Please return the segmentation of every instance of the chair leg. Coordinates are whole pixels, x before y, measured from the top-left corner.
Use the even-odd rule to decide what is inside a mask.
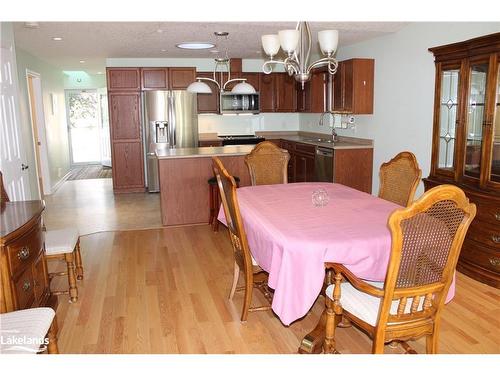
[[[76,276],[78,280],[82,280],[83,278],[83,268],[81,256],[80,247],[80,241],[78,238],[77,245],[76,243],[74,254],[75,252],[75,254]]]
[[[332,306],[333,302],[330,298],[327,297],[325,302],[326,304],[326,318],[325,333],[325,337],[323,345],[323,352],[326,354],[332,354],[336,352],[335,335],[336,324],[339,319],[337,318]]]
[[[384,338],[384,334],[382,333],[376,333],[373,340],[372,349],[372,353],[375,354],[383,354],[384,352],[384,343],[385,345]]]
[[[59,352],[57,338],[58,331],[56,317],[54,317],[53,321],[49,329],[48,334],[48,341],[49,339],[47,350],[49,355],[50,354],[58,354]]]
[[[68,273],[69,293],[71,302],[76,302],[78,299],[78,291],[76,286],[75,269],[74,261],[73,257],[73,253],[67,253],[66,255],[65,253],[65,258],[67,265]]]
[[[426,337],[426,353],[429,354],[437,354],[439,337],[437,330],[434,330],[434,332]]]
[[[235,292],[239,277],[240,271],[240,269],[238,265],[235,260],[234,265],[233,281],[229,296],[229,300],[232,300],[233,297]]]
[[[214,232],[218,232],[219,223],[218,219],[218,215],[220,207],[220,196],[219,191],[215,191],[213,194],[213,206],[214,204],[212,223],[212,229]]]
[[[253,275],[251,270],[246,272],[245,273],[245,291],[243,309],[241,317],[241,321],[244,322],[247,320],[249,309],[251,305],[253,290]]]

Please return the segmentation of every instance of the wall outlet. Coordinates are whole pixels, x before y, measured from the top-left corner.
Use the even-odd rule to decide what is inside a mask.
[[[347,122],[350,124],[354,124],[355,122],[355,117],[351,115],[352,116],[347,116]]]

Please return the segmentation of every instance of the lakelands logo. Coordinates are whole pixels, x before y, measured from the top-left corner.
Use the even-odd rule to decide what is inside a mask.
[[[48,338],[31,337],[24,335],[19,335],[19,330],[0,330],[0,338],[1,352],[7,354],[13,351],[18,352],[23,351],[31,353],[39,353],[45,351],[49,342]]]

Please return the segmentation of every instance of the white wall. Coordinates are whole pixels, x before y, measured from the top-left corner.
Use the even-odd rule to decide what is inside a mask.
[[[338,134],[372,139],[375,141],[373,179],[373,194],[378,193],[378,172],[380,164],[389,160],[400,151],[409,150],[415,154],[422,170],[422,177],[428,177],[430,167],[433,110],[434,78],[435,71],[433,57],[428,48],[460,41],[500,31],[500,23],[417,23],[411,24],[396,33],[348,46],[339,48],[338,56],[340,60],[356,57],[375,58],[374,115],[356,115],[356,130],[337,129]],[[314,117],[306,116],[301,118],[301,130],[324,130],[314,125]],[[422,182],[417,191],[418,196],[424,191]]]

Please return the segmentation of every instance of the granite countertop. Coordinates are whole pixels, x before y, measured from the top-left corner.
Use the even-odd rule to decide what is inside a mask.
[[[328,148],[333,149],[352,149],[369,148],[373,148],[373,142],[369,140],[360,139],[347,137],[339,137],[339,140],[333,143],[325,141],[332,137],[326,134],[320,136],[316,135],[312,136],[299,135],[295,135],[281,136],[280,139],[297,142]]]
[[[156,150],[156,155],[158,159],[186,158],[201,157],[224,156],[233,156],[244,155],[249,154],[256,145],[242,145],[238,146],[209,147],[181,148],[167,148],[169,149],[161,148]]]

